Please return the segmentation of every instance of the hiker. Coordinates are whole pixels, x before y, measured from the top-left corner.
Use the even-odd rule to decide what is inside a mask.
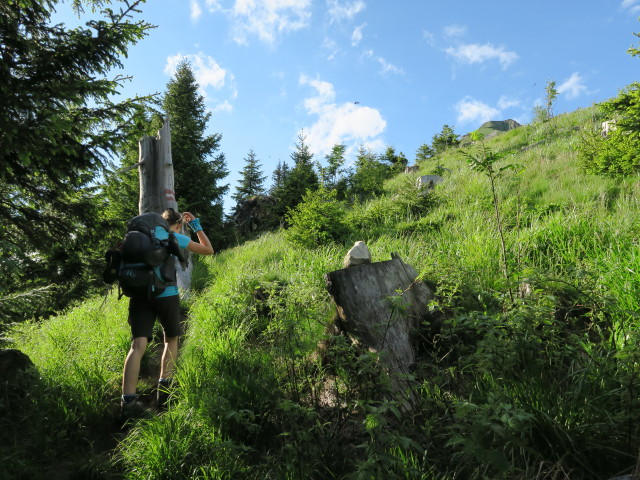
[[[143,412],[143,405],[137,401],[136,390],[142,357],[148,344],[152,337],[154,323],[157,318],[162,325],[164,336],[164,349],[161,362],[161,369],[158,387],[158,406],[163,407],[168,395],[167,390],[171,383],[178,351],[178,341],[182,331],[178,286],[170,283],[159,296],[130,297],[128,320],[131,327],[132,337],[131,347],[124,362],[121,404],[122,417],[134,417]],[[197,254],[210,255],[214,253],[211,243],[201,226],[198,218],[188,212],[181,214],[170,207],[161,214],[167,222],[176,239],[179,246]],[[192,241],[190,237],[179,233],[185,221],[197,235],[198,242]],[[165,240],[170,235],[163,227],[155,227],[157,240]],[[177,260],[171,254],[166,261],[171,262]]]

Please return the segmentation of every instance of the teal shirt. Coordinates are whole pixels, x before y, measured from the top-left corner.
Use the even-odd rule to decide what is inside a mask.
[[[157,296],[156,298],[168,297],[178,295],[179,293],[177,285],[175,286],[167,286],[163,293]],[[174,233],[180,248],[186,248],[191,240],[192,239],[188,236],[178,233]],[[155,227],[155,235],[158,240],[163,240],[168,239],[168,232],[162,227]],[[156,275],[160,275],[160,267],[154,267]],[[171,255],[171,256],[175,262],[175,256]],[[169,258],[168,261],[172,261]]]

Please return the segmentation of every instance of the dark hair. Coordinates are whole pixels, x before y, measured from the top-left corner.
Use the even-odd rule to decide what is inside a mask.
[[[169,225],[173,225],[180,222],[182,219],[182,214],[176,211],[176,210],[172,208],[168,208],[162,213],[162,217],[167,221]]]

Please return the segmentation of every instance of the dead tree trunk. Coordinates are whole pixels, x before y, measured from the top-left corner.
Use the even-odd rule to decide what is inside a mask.
[[[413,268],[402,261],[399,256],[392,254],[392,260],[354,266],[328,273],[325,277],[327,288],[337,307],[338,314],[346,331],[353,340],[369,349],[377,351],[392,377],[408,372],[415,359],[411,342],[413,333],[420,323],[428,318],[428,302],[433,299],[433,294],[423,282],[416,280],[418,275]]]
[[[144,136],[139,142],[139,174],[140,184],[139,213],[155,212],[161,213],[168,208],[178,209],[174,187],[174,175],[171,148],[171,136],[169,119],[167,118],[157,137]],[[191,282],[192,260],[189,252],[185,252],[185,262],[177,264],[177,276],[178,286],[184,294],[188,294]]]

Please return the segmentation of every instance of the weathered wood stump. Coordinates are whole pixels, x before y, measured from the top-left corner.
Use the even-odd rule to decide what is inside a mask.
[[[168,117],[156,137],[145,136],[139,142],[139,176],[140,182],[139,213],[155,212],[161,213],[168,208],[178,209],[174,187],[174,176],[171,147],[171,135],[169,118]],[[176,260],[177,282],[179,287],[183,294],[188,294],[191,283],[192,267],[191,253],[185,250],[183,254],[186,260],[181,263]]]
[[[159,131],[157,137],[145,136],[139,142],[139,178],[140,182],[139,213],[155,212],[160,213],[167,208],[178,209],[174,189],[174,177],[171,147],[171,138],[169,120],[167,119]]]
[[[328,273],[325,277],[327,288],[336,305],[338,314],[346,331],[354,341],[378,353],[391,374],[407,373],[415,358],[411,342],[412,333],[424,320],[428,319],[428,304],[433,298],[433,293],[425,284],[417,279],[417,273],[411,266],[404,263],[399,256],[392,254],[392,260],[354,266]]]

